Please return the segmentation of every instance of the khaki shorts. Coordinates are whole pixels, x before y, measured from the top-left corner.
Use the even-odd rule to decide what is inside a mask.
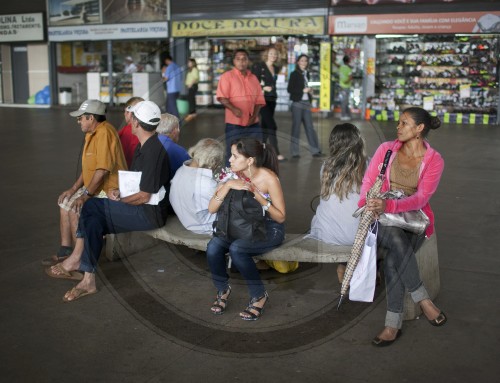
[[[58,204],[60,207],[66,211],[70,211],[71,207],[75,200],[84,194],[85,187],[80,187],[69,199],[65,198],[62,203]],[[98,198],[107,198],[107,196],[105,192],[101,190],[99,194],[94,197]]]

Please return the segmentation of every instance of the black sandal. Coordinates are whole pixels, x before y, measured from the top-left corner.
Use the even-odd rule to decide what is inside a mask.
[[[224,313],[227,306],[227,301],[231,293],[231,288],[229,285],[228,288],[224,291],[218,291],[217,293],[216,300],[213,305],[212,304],[211,310],[214,315],[221,315]],[[223,296],[227,296],[224,299]]]
[[[265,304],[269,301],[269,297],[267,292],[265,292],[263,296],[256,298],[252,298],[249,303],[246,309],[241,312],[240,315],[241,319],[248,321],[254,321],[259,319],[263,312]],[[262,307],[255,306],[254,304],[261,301],[261,300],[266,299]],[[252,312],[251,310],[255,311],[256,313]],[[248,314],[246,315],[241,315],[243,314]]]

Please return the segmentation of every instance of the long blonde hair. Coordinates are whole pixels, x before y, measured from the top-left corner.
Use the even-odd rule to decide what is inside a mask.
[[[328,200],[331,195],[335,194],[341,201],[348,196],[349,193],[355,191],[359,193],[366,167],[367,158],[366,156],[364,142],[357,127],[349,123],[345,123],[334,126],[329,138],[329,156],[323,166],[321,178],[321,199]]]

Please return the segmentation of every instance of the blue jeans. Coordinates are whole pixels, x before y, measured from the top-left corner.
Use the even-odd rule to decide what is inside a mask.
[[[409,291],[414,301],[418,302],[424,299],[428,299],[429,296],[420,278],[419,271],[415,255],[415,253],[422,244],[425,238],[424,234],[418,235],[396,227],[379,225],[379,230],[377,238],[377,245],[385,249],[384,270],[387,295],[387,305],[386,326],[397,328],[401,328],[403,318],[405,290]]]
[[[229,286],[228,281],[229,277],[226,268],[226,260],[225,255],[228,250],[232,261],[246,281],[251,298],[257,298],[264,295],[265,289],[260,277],[259,272],[252,257],[265,253],[279,246],[283,242],[285,233],[283,224],[280,224],[270,219],[266,219],[266,225],[267,239],[264,241],[258,241],[254,242],[247,240],[238,239],[233,241],[218,237],[213,237],[208,244],[206,253],[208,264],[212,274],[213,282],[218,291],[225,291]]]
[[[230,163],[228,162],[231,155],[231,146],[233,142],[241,138],[246,137],[252,137],[262,142],[263,140],[263,132],[261,127],[259,123],[247,126],[244,126],[226,123],[225,130],[226,152],[226,164]]]
[[[104,198],[91,198],[83,206],[80,216],[77,233],[77,237],[84,239],[84,247],[79,270],[86,272],[93,273],[96,271],[98,261],[103,245],[103,236],[112,233],[122,233],[126,232],[150,230],[159,227],[148,220],[142,205],[134,206],[118,201],[114,201]]]
[[[175,116],[179,118],[179,114],[177,106],[177,100],[179,96],[180,92],[174,92],[172,93],[167,93],[166,108],[166,112]]]
[[[349,107],[350,89],[346,88],[341,88],[340,92],[341,110],[341,117],[351,117],[351,112]]]
[[[300,152],[299,144],[300,142],[300,127],[303,122],[311,154],[315,154],[320,153],[318,138],[313,126],[312,115],[310,108],[311,108],[311,104],[306,101],[300,102],[293,102],[291,110],[292,112],[292,126],[291,137],[290,154],[293,156],[298,156]]]

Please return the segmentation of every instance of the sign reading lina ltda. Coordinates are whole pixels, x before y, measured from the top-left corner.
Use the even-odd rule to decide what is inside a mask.
[[[192,20],[172,21],[172,37],[200,37],[233,36],[268,35],[289,35],[306,34],[311,35],[324,34],[325,30],[325,20],[323,16],[305,16],[302,17],[262,18],[238,19],[204,20]]]
[[[0,43],[9,42],[13,42],[44,41],[44,21],[42,13],[30,13],[26,14],[0,15]]]

